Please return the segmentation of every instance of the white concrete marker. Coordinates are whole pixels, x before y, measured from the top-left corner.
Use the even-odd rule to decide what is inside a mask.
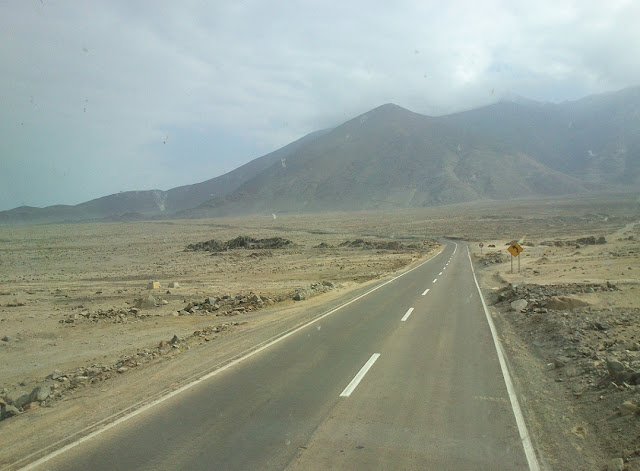
[[[371,367],[372,367],[376,360],[380,357],[380,353],[374,353],[357,374],[345,389],[340,395],[342,397],[346,397],[350,396],[355,389]]]
[[[408,310],[402,318],[401,321],[403,322],[407,320],[413,311],[415,309],[412,307],[408,309]]]
[[[422,296],[425,296],[430,290],[431,289],[426,289],[422,294]]]

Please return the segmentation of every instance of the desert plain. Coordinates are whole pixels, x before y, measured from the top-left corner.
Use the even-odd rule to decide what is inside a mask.
[[[640,307],[640,203],[634,193],[569,198],[480,202],[420,209],[183,220],[0,227],[0,395],[3,411],[12,410],[0,424],[0,468],[16,469],[215,369],[364,291],[386,278],[436,253],[447,239],[467,244],[491,313],[494,317],[541,460],[548,469],[608,469],[621,463],[627,469],[640,469],[640,372]],[[219,251],[191,250],[187,246],[214,239],[221,243],[237,241]],[[508,244],[515,239],[525,248],[512,274]],[[266,247],[255,241],[276,239],[280,242]]]

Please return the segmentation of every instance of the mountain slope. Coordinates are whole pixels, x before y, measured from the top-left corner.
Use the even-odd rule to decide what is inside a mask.
[[[551,168],[570,174],[590,183],[617,185],[640,183],[640,86],[615,92],[591,96],[577,101],[553,104],[503,102],[469,111],[439,118],[443,123],[477,133],[523,151],[528,155]]]
[[[579,181],[547,167],[505,143],[498,143],[462,128],[449,126],[438,119],[417,114],[388,103],[340,126],[319,139],[300,148],[291,162],[277,163],[226,196],[213,199],[184,214],[193,217],[240,214],[251,212],[321,211],[335,209],[366,209],[400,207],[416,207],[459,202],[482,198],[505,198],[576,192],[585,190]]]
[[[130,191],[109,195],[75,205],[58,205],[41,208],[24,206],[6,211],[0,212],[0,224],[74,222],[92,220],[134,220],[163,215],[194,207],[218,195],[226,195],[273,164],[288,156],[302,146],[327,133],[329,130],[321,130],[307,135],[273,152],[258,158],[226,174],[197,184],[181,186],[165,191],[158,190]]]

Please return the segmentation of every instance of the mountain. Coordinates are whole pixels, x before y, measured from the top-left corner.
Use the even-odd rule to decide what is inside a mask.
[[[154,190],[125,192],[107,196],[73,206],[53,206],[45,208],[22,207],[0,213],[0,224],[91,220],[106,221],[126,221],[159,217],[208,217],[265,213],[402,208],[449,204],[480,199],[498,199],[583,193],[595,189],[613,189],[640,185],[640,87],[557,104],[541,103],[517,97],[472,110],[440,117],[423,116],[392,104],[383,105],[332,129],[316,132],[221,176],[197,184],[178,187],[167,191]]]
[[[418,207],[460,202],[483,198],[493,199],[573,193],[586,190],[581,181],[544,165],[520,150],[514,143],[500,142],[460,126],[451,125],[440,119],[417,114],[388,103],[334,129],[322,137],[302,146],[285,161],[277,162],[227,195],[214,198],[191,210],[179,214],[185,217],[206,217],[252,213],[371,209],[401,207]]]
[[[577,101],[554,104],[502,102],[474,110],[442,117],[441,121],[451,126],[465,128],[470,132],[480,134],[499,142],[519,149],[536,160],[556,170],[567,173],[591,184],[624,185],[640,183],[640,86],[611,93],[590,96]]]
[[[75,205],[58,205],[41,208],[25,206],[0,212],[0,224],[42,223],[92,221],[113,221],[146,219],[170,214],[196,206],[216,196],[226,195],[265,170],[275,162],[279,162],[306,144],[327,133],[330,130],[321,130],[309,134],[271,153],[253,160],[242,166],[228,173],[197,184],[181,186],[165,191],[160,190],[126,191],[102,197]]]

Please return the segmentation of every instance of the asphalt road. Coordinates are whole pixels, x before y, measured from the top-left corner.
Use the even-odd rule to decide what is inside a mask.
[[[425,264],[224,371],[41,464],[37,469],[62,470],[249,470],[406,469],[429,470],[529,470],[528,464],[492,337],[471,270],[466,247],[451,243],[438,255]]]

